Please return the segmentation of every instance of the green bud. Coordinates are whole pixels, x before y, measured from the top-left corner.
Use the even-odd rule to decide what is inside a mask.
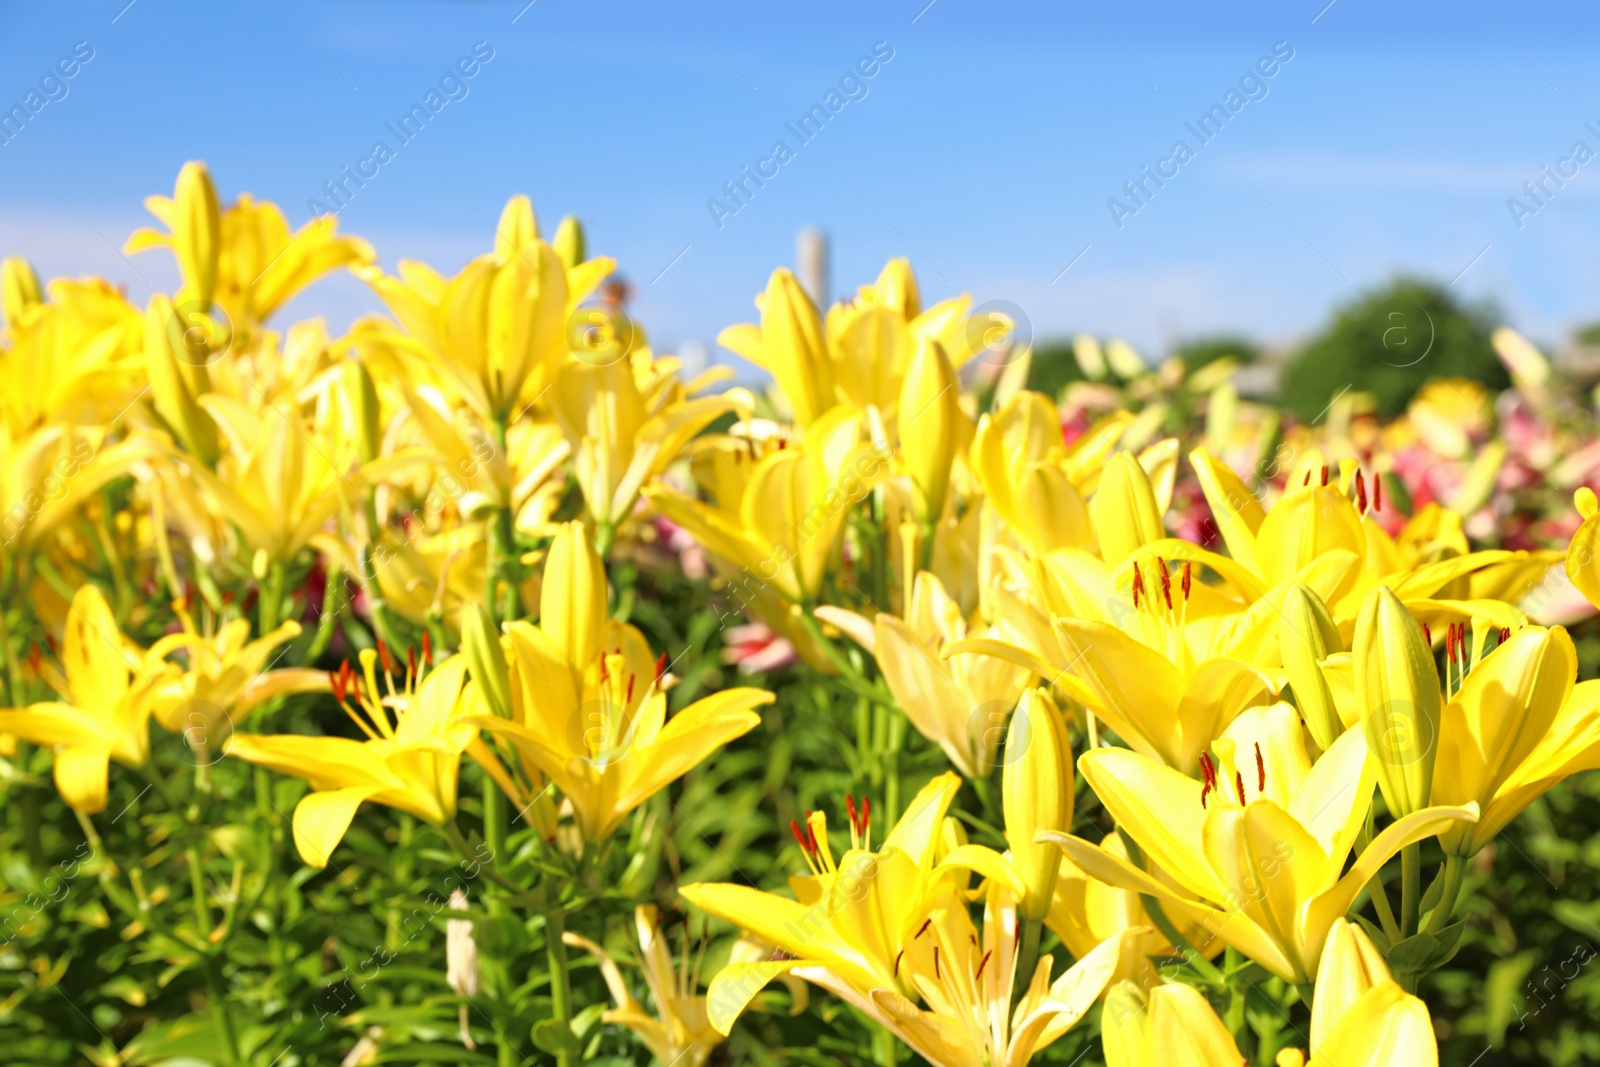
[[[1325,752],[1344,730],[1322,663],[1329,656],[1343,651],[1339,632],[1324,604],[1317,595],[1303,584],[1290,587],[1284,602],[1280,632],[1281,655],[1296,703],[1317,745]]]
[[[1363,727],[1378,774],[1379,784],[1391,813],[1397,819],[1425,807],[1429,804],[1441,714],[1441,697],[1436,664],[1427,639],[1398,597],[1385,585],[1369,591],[1356,621],[1353,662],[1356,697],[1361,707]]]
[[[7,324],[15,325],[26,310],[42,302],[41,290],[37,277],[29,263],[20,257],[8,257],[0,261],[0,313]]]
[[[218,430],[210,415],[198,404],[198,398],[210,391],[209,372],[185,352],[182,359],[173,346],[174,333],[183,336],[176,324],[178,314],[169,298],[159,293],[151,301],[145,320],[145,367],[155,408],[187,451],[209,466],[216,464],[219,451]]]
[[[562,218],[553,239],[552,246],[563,264],[570,269],[586,260],[586,238],[581,222],[577,217],[568,215]]]
[[[372,462],[379,455],[381,443],[380,408],[374,381],[364,362],[356,359],[349,359],[342,364],[342,372],[346,396],[358,442],[361,459],[365,463]]]
[[[490,709],[497,717],[511,719],[511,685],[507,662],[499,639],[486,612],[469,605],[462,611],[462,650],[467,658],[469,676],[478,684]]]

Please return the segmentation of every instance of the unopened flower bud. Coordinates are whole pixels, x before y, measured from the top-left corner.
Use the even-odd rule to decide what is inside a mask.
[[[1356,695],[1361,707],[1363,727],[1376,764],[1380,787],[1392,816],[1399,818],[1426,807],[1429,803],[1441,711],[1440,689],[1435,661],[1423,631],[1389,587],[1379,586],[1368,593],[1356,621],[1353,662]]]

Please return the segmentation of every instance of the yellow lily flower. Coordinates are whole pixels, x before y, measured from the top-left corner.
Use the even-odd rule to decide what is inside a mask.
[[[1573,494],[1575,507],[1583,521],[1571,539],[1564,563],[1566,574],[1572,583],[1592,605],[1600,609],[1600,504],[1594,491],[1587,487],[1582,487]]]
[[[817,617],[841,629],[874,656],[891,692],[913,726],[925,737],[939,745],[963,777],[985,777],[989,772],[1006,723],[1020,695],[1032,685],[1034,675],[1026,669],[995,656],[959,654],[943,658],[945,648],[968,637],[968,623],[935,574],[926,571],[917,573],[905,619],[880,612],[872,623],[858,615],[835,607],[817,607]],[[974,638],[1011,634],[1002,627],[975,626],[970,632]]]
[[[460,757],[477,735],[472,713],[482,700],[466,681],[466,658],[453,655],[429,671],[427,661],[405,665],[404,674],[383,650],[384,689],[379,689],[379,652],[368,648],[361,653],[359,676],[346,662],[333,687],[336,700],[367,739],[236,733],[225,742],[224,754],[307,781],[312,789],[297,803],[292,820],[295,844],[309,866],[325,868],[363,801],[370,801],[396,808],[435,826],[455,818]]]
[[[1080,959],[1108,939],[1134,935],[1112,981],[1131,980],[1148,989],[1159,981],[1158,971],[1152,960],[1177,955],[1177,949],[1165,936],[1154,929],[1139,894],[1107,884],[1087,874],[1063,854],[1045,925],[1060,938],[1067,950]],[[1192,945],[1205,944],[1201,951],[1209,958],[1221,953],[1224,946],[1214,938],[1208,942],[1204,927],[1169,914],[1181,935]],[[1121,835],[1113,832],[1102,839],[1098,847],[1120,860],[1128,859]]]
[[[1483,814],[1476,824],[1455,826],[1440,837],[1446,851],[1466,857],[1479,852],[1511,820],[1558,781],[1574,773],[1600,767],[1600,679],[1574,684],[1577,671],[1576,651],[1564,628],[1529,627],[1506,637],[1492,652],[1484,652],[1485,632],[1479,627],[1469,650],[1464,627],[1449,641],[1447,657],[1457,684],[1443,712],[1432,785],[1434,801],[1447,804],[1477,803]]]
[[[759,303],[761,325],[745,324],[726,328],[718,335],[717,342],[770,372],[794,412],[794,420],[801,429],[808,427],[835,405],[833,367],[818,310],[791,271],[781,268],[774,271]]]
[[[113,286],[101,279],[53,279],[48,286],[48,301],[33,300],[37,284],[25,263],[8,274],[17,291],[7,298],[13,305],[0,336],[0,368],[8,387],[0,393],[0,425],[19,437],[59,422],[85,428],[101,427],[125,413],[144,385],[139,357],[144,317]]]
[[[737,1017],[768,982],[789,971],[843,996],[842,990],[896,990],[908,995],[916,988],[901,969],[942,882],[947,891],[955,882],[936,874],[942,822],[962,780],[947,771],[920,790],[877,850],[870,848],[870,805],[851,806],[851,848],[835,861],[824,812],[810,812],[805,825],[792,827],[811,873],[789,879],[794,899],[741,885],[700,883],[680,887],[679,893],[694,906],[739,926],[781,950],[785,958],[732,964],[715,975],[707,991],[711,1025],[727,1035]]]
[[[658,911],[653,905],[639,905],[635,910],[635,925],[644,977],[657,1013],[653,1016],[632,994],[617,964],[599,944],[572,932],[563,934],[566,944],[581,948],[595,957],[608,988],[617,1006],[602,1013],[602,1022],[621,1024],[633,1032],[663,1064],[702,1067],[725,1038],[710,1025],[705,997],[698,992],[698,973],[690,974],[686,945],[682,969],[675,967],[660,926]]]
[[[1060,547],[1093,549],[1095,542],[1086,498],[1127,420],[1113,417],[1068,446],[1054,402],[1040,393],[1020,392],[998,410],[981,418],[972,445],[972,466],[995,513],[1028,550],[1038,554]]]
[[[405,260],[399,264],[399,277],[389,277],[373,266],[354,271],[376,291],[407,331],[401,348],[421,362],[447,371],[460,396],[486,419],[506,423],[540,397],[568,351],[568,317],[614,268],[612,260],[601,257],[568,269],[553,248],[541,239],[525,196],[510,200],[500,220],[496,252],[473,259],[458,275],[448,280],[423,263]]]
[[[217,425],[230,446],[215,472],[180,455],[174,457],[184,476],[198,483],[213,507],[235,525],[247,549],[262,561],[290,561],[321,532],[356,486],[332,466],[324,451],[311,442],[305,422],[298,412],[277,404],[257,409],[213,393],[201,398],[201,406]]]
[[[912,986],[923,1006],[897,987],[858,989],[845,984],[827,986],[891,1032],[934,1067],[1021,1067],[1071,1029],[1094,1005],[1113,977],[1124,949],[1121,937],[1103,942],[1051,982],[1052,956],[1041,956],[1031,977],[1018,975],[1019,916],[1010,890],[991,882],[980,935],[961,896],[946,897],[930,914],[904,955],[901,984]],[[1013,993],[1019,976],[1028,982],[1019,999]],[[796,969],[795,973],[805,975],[814,968]]]
[[[1237,1067],[1248,1062],[1239,1051],[1235,1039],[1203,995],[1192,987],[1175,983],[1161,983],[1149,988],[1124,980],[1109,992],[1102,1010],[1102,1042],[1107,1067]]]
[[[1247,603],[1254,603],[1269,591],[1296,582],[1315,588],[1346,635],[1367,593],[1378,584],[1387,585],[1414,616],[1422,620],[1450,620],[1490,613],[1503,625],[1516,625],[1521,616],[1513,607],[1490,600],[1465,601],[1447,596],[1454,582],[1489,567],[1525,559],[1526,554],[1498,550],[1449,555],[1429,561],[1409,561],[1370,515],[1378,497],[1366,495],[1364,479],[1351,463],[1331,485],[1327,466],[1316,467],[1320,456],[1310,455],[1291,473],[1287,490],[1268,512],[1234,472],[1201,447],[1189,455],[1230,558],[1188,545],[1187,557],[1211,566]]]
[[[283,212],[276,204],[243,194],[221,214],[222,244],[215,301],[224,308],[238,338],[247,341],[256,328],[313,281],[340,268],[368,265],[376,261],[376,253],[369,243],[357,237],[337,235],[338,222],[335,215],[316,216],[291,234]]]
[[[107,483],[130,473],[143,461],[158,454],[159,443],[146,434],[136,433],[123,440],[108,444],[104,429],[56,423],[14,436],[8,428],[0,424],[0,499],[7,509],[0,512],[0,539],[6,550],[1,558],[8,564],[25,563],[90,501],[96,498]]]
[[[74,594],[69,610],[61,656],[63,673],[46,675],[63,700],[0,711],[0,732],[38,745],[56,747],[54,775],[58,790],[69,806],[88,815],[101,812],[107,804],[109,761],[136,768],[144,766],[149,754],[149,727],[154,691],[170,669],[147,662],[143,651],[122,634],[107,602],[96,587],[85,585]]]
[[[256,201],[246,193],[225,210],[220,206],[212,179],[203,164],[191,161],[181,169],[173,197],[147,197],[146,208],[169,228],[166,234],[149,228],[136,231],[124,245],[125,255],[156,247],[171,247],[178,260],[185,285],[177,300],[186,326],[211,312],[214,303],[225,313],[220,325],[236,344],[248,344],[261,323],[313,281],[339,267],[371,264],[377,257],[369,244],[358,238],[337,236],[337,218],[331,215],[316,217],[291,235],[283,212],[271,201]]]
[[[579,360],[570,361],[556,377],[550,407],[572,450],[575,472],[589,516],[600,529],[613,530],[631,515],[642,487],[678,458],[688,443],[710,423],[730,411],[749,415],[748,405],[738,393],[691,398],[672,375],[661,376],[642,389],[638,370],[650,375],[650,353],[639,353],[646,366],[637,370],[629,358],[598,365]]]
[[[1241,711],[1268,701],[1279,687],[1274,677],[1256,665],[1262,658],[1250,630],[1239,636],[1235,605],[1195,578],[1191,566],[1153,556],[1154,549],[1142,549],[1122,567],[1113,568],[1078,549],[1056,549],[1035,562],[1036,588],[1044,603],[1042,608],[1002,590],[995,595],[999,615],[1025,640],[1019,644],[976,638],[957,643],[946,652],[986,653],[1028,667],[1093,712],[1134,749],[1190,775],[1199,770],[1201,753]]]
[[[132,254],[153,247],[170,247],[177,259],[184,282],[178,303],[194,302],[202,312],[209,310],[217,291],[222,245],[221,209],[214,184],[204,163],[189,161],[181,168],[172,197],[152,196],[145,199],[146,209],[169,228],[168,235],[148,228],[135,232],[124,245],[123,254]]]
[[[504,643],[510,675],[511,719],[479,715],[470,722],[504,738],[559,788],[573,807],[583,838],[596,843],[609,836],[632,810],[704,760],[714,750],[754,728],[761,718],[752,710],[775,699],[772,693],[751,688],[728,689],[690,704],[668,720],[666,657],[654,658],[644,636],[633,626],[608,618],[605,570],[581,522],[562,525],[545,561],[538,625],[519,620],[506,625]]]
[[[904,381],[919,345],[937,341],[947,353],[953,370],[959,370],[977,351],[965,338],[967,297],[951,298],[923,311],[914,275],[905,259],[890,260],[874,284],[860,287],[857,298],[831,306],[824,319],[791,272],[782,268],[773,273],[764,294],[757,299],[762,323],[731,326],[720,333],[717,342],[772,373],[800,428],[805,429],[830,410],[841,404],[860,412],[874,407],[891,433],[896,424]]]
[[[1439,1053],[1427,1006],[1396,983],[1381,954],[1357,925],[1341,920],[1334,925],[1324,947],[1315,987],[1309,1048],[1311,1067],[1382,1067],[1400,1063],[1422,1067],[1437,1067]],[[1276,1061],[1282,1067],[1303,1067],[1307,1062],[1301,1050],[1281,1050]]]
[[[211,635],[201,635],[185,605],[174,605],[184,631],[162,637],[146,653],[152,661],[161,661],[172,652],[182,650],[188,659],[182,674],[157,686],[151,694],[153,714],[166,731],[182,735],[200,753],[216,747],[230,726],[265,701],[283,694],[329,691],[327,673],[307,668],[267,669],[275,649],[301,633],[299,624],[290,620],[255,641],[249,641],[251,626],[246,619],[233,619]]]
[[[1285,703],[1246,710],[1222,733],[1204,764],[1205,781],[1198,781],[1136,752],[1099,748],[1081,756],[1078,767],[1117,822],[1176,886],[1170,885],[1081,839],[1058,834],[1043,835],[1059,844],[1079,868],[1113,886],[1153,895],[1285,980],[1298,984],[1312,981],[1327,933],[1386,861],[1407,845],[1449,829],[1453,822],[1477,819],[1476,805],[1428,807],[1402,817],[1378,834],[1345,874],[1344,863],[1365,822],[1375,782],[1363,732],[1348,730],[1312,765],[1297,712]]]
[[[781,447],[764,453],[749,473],[743,490],[719,495],[714,505],[696,501],[665,485],[648,486],[644,493],[657,510],[688,531],[712,553],[741,568],[794,603],[815,600],[838,545],[848,511],[869,493],[873,482],[886,472],[890,456],[864,438],[860,416],[847,409],[837,409],[811,426],[799,447]]]

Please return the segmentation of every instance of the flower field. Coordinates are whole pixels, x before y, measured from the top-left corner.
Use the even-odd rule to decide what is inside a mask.
[[[576,218],[545,226],[522,196],[504,206],[493,243],[452,276],[378,250],[325,215],[292,232],[277,206],[242,195],[225,204],[204,165],[188,163],[124,251],[176,260],[182,287],[137,306],[99,277],[42,279],[22,259],[4,260],[0,380],[0,1047],[8,1064],[299,1066],[405,1063],[715,1065],[1315,1065],[1600,1063],[1600,777],[1600,503],[1594,395],[1511,329],[1492,336],[1510,388],[1425,375],[1403,415],[1385,417],[1354,379],[1312,420],[1241,395],[1233,357],[1149,365],[1123,341],[1078,337],[1070,383],[1050,392],[1010,323],[955,293],[926,294],[906,259],[822,309],[787,269],[750,280],[753,318],[718,337],[766,379],[658,353]],[[301,291],[340,271],[355,275],[385,307],[342,334],[279,314]]]

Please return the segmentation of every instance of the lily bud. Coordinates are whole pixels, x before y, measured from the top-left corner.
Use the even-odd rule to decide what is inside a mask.
[[[146,315],[145,330],[145,366],[156,409],[186,449],[208,467],[214,465],[218,455],[218,430],[212,418],[198,403],[198,397],[210,391],[209,374],[204,366],[178,357],[171,344],[176,312],[170,299],[162,293],[152,298]]]
[[[1176,1062],[1203,1067],[1230,1067],[1245,1062],[1231,1033],[1202,994],[1192,987],[1175,983],[1158,985],[1147,993],[1132,981],[1123,981],[1107,994],[1102,1014],[1102,1038],[1107,1067],[1149,1067]]]
[[[1026,891],[1017,908],[1025,920],[1040,921],[1048,914],[1056,882],[1062,852],[1054,843],[1034,840],[1040,832],[1065,833],[1071,828],[1074,800],[1074,772],[1072,756],[1062,715],[1043,688],[1025,693],[1008,726],[1005,751],[1006,764],[1002,782],[1002,806],[1013,866]]]
[[[551,244],[566,268],[571,269],[584,261],[586,257],[586,235],[578,217],[568,215],[561,219]]]
[[[1085,333],[1075,336],[1073,343],[1073,352],[1075,360],[1086,378],[1092,381],[1097,381],[1106,377],[1107,367],[1104,355],[1098,341],[1090,334]]]
[[[379,454],[381,446],[380,409],[374,381],[364,362],[354,359],[343,362],[342,372],[346,398],[351,414],[362,463],[372,462]]]
[[[1127,452],[1118,452],[1108,459],[1102,472],[1097,491],[1090,505],[1091,518],[1098,537],[1103,558],[1108,562],[1119,562],[1128,558],[1138,549],[1166,536],[1162,515],[1150,479],[1135,457]]]
[[[495,250],[496,259],[502,263],[518,257],[540,238],[538,223],[530,199],[524,195],[517,195],[509,199],[502,212],[497,226]]]
[[[1356,695],[1362,710],[1363,729],[1375,760],[1380,787],[1392,815],[1397,819],[1429,806],[1442,703],[1436,664],[1422,630],[1390,588],[1381,585],[1368,593],[1356,621],[1353,662]]]
[[[1322,662],[1329,656],[1343,651],[1338,629],[1320,598],[1305,585],[1294,585],[1288,592],[1282,609],[1280,629],[1280,645],[1283,662],[1297,705],[1318,747],[1326,752],[1345,729],[1338,713],[1330,685],[1323,671]]]
[[[500,640],[485,612],[469,605],[461,613],[462,649],[467,661],[469,675],[478,685],[492,713],[498,717],[508,719],[512,717],[511,686],[508,666]]]
[[[203,306],[198,310],[209,310],[217,287],[221,249],[221,211],[214,184],[204,164],[192,161],[184,165],[178,177],[172,208],[171,225],[174,251],[185,282],[183,295]]]
[[[808,426],[835,404],[832,365],[817,309],[791,271],[779,268],[770,277],[761,305],[761,344],[771,370],[793,409],[796,422],[803,427]]]
[[[908,260],[901,256],[888,261],[873,286],[883,304],[898,309],[908,323],[921,312],[919,287]]]
[[[564,654],[569,665],[581,676],[600,653],[602,627],[606,618],[607,588],[604,566],[581,521],[562,525],[549,549],[544,568],[545,578],[541,591],[540,628]]]
[[[959,438],[958,425],[962,417],[959,388],[954,369],[942,345],[929,339],[919,344],[901,388],[899,403],[899,425],[902,453],[913,484],[914,506],[918,519],[926,523],[935,521],[943,511],[950,483],[951,469]]]
[[[1591,604],[1600,606],[1600,504],[1594,491],[1587,487],[1580,487],[1574,494],[1574,505],[1583,521],[1570,542],[1565,561],[1565,571],[1570,581]]]
[[[0,261],[0,312],[6,323],[14,327],[28,309],[42,302],[41,290],[37,277],[29,263],[20,257],[7,257]]]
[[[1121,338],[1113,338],[1105,348],[1105,358],[1111,369],[1117,376],[1125,380],[1131,380],[1144,374],[1149,369],[1144,360],[1130,344]]]
[[[1332,1031],[1335,1025],[1348,1009],[1373,986],[1392,980],[1392,975],[1382,955],[1359,926],[1340,918],[1332,925],[1320,958],[1312,1016],[1310,1039],[1311,1047],[1315,1050]]]

